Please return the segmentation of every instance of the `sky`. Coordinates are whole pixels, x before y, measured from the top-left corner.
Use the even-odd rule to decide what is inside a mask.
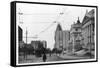
[[[70,6],[66,6],[52,5],[36,4],[31,4],[21,3],[17,3],[17,11],[16,9],[17,13],[16,11],[17,17],[17,25],[19,25],[23,30],[23,39],[25,43],[25,38],[26,34],[25,33],[27,28],[28,34],[28,43],[31,43],[32,40],[43,40],[47,41],[47,47],[52,49],[54,47],[55,39],[54,41],[55,31],[57,27],[58,22],[60,23],[63,30],[70,30],[72,24],[77,21],[77,20],[79,16],[80,21],[82,22],[83,19],[85,15],[87,9],[89,11],[94,8],[86,7],[82,7]],[[61,15],[60,13],[64,12],[62,13],[65,13]],[[22,15],[18,13],[23,13]],[[56,23],[53,22],[57,21],[56,22]],[[33,38],[32,38],[30,37],[35,37]],[[38,38],[34,38],[36,37]]]

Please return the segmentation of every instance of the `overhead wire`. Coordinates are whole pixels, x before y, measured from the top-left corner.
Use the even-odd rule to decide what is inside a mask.
[[[55,21],[51,23],[48,27],[41,31],[37,34],[32,37],[27,37],[30,38],[37,38],[38,35],[46,31],[55,23],[59,23],[59,21],[58,21],[65,12],[66,9],[62,9],[64,10],[58,14],[60,15],[57,15],[57,17]],[[19,13],[17,14],[22,15],[34,15],[32,14],[28,14],[22,13],[20,9],[19,8]]]

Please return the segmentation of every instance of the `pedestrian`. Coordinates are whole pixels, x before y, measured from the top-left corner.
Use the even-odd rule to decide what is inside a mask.
[[[46,62],[47,57],[45,53],[43,56],[43,62]]]

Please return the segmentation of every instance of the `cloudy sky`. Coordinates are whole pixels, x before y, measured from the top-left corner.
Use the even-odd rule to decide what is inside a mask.
[[[25,32],[27,27],[28,35],[28,43],[29,43],[33,40],[46,40],[47,42],[47,47],[48,47],[52,49],[54,46],[55,41],[54,40],[55,31],[58,23],[53,23],[56,21],[60,23],[62,27],[63,30],[70,30],[71,26],[72,23],[73,25],[73,22],[76,22],[79,16],[80,21],[82,21],[84,16],[86,12],[87,9],[89,11],[94,8],[84,7],[67,6],[51,5],[30,4],[22,3],[17,3],[17,25],[21,26],[21,27],[23,30],[23,37],[25,37]],[[62,13],[65,13],[61,15],[60,13],[64,12]],[[30,38],[32,37],[38,37],[36,38]],[[23,13],[22,15],[18,13]],[[22,39],[25,41],[25,38]]]

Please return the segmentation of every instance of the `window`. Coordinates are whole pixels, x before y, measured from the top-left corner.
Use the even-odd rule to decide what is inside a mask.
[[[78,29],[75,29],[75,31],[78,31]]]

